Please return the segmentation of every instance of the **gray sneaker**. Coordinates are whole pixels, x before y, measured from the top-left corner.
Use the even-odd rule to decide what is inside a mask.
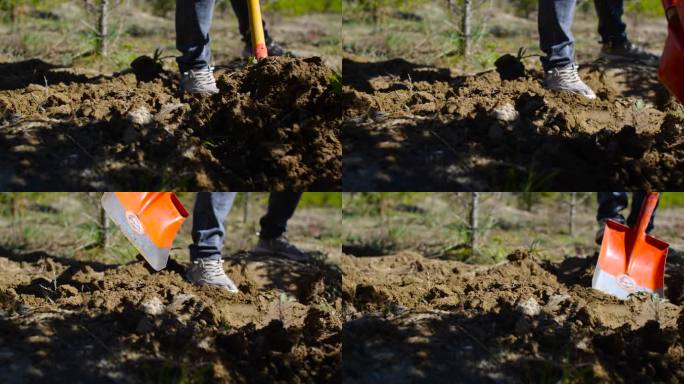
[[[310,260],[310,256],[300,250],[295,246],[289,243],[285,235],[274,238],[260,238],[256,247],[254,248],[253,253],[262,254],[272,254],[292,260],[297,261],[306,261]]]
[[[589,99],[595,99],[596,96],[592,89],[581,80],[578,74],[578,66],[575,64],[570,64],[566,66],[558,68],[554,68],[545,72],[544,85],[547,89],[564,92],[565,91],[575,93],[583,96]]]
[[[267,51],[269,56],[293,56],[292,54],[279,44],[274,41],[268,41],[267,44]],[[245,58],[253,56],[251,42],[252,41],[248,40],[244,47],[241,55]]]
[[[238,293],[237,285],[227,276],[223,268],[223,260],[212,260],[196,259],[192,264],[186,275],[187,279],[194,284],[205,285],[211,285],[224,288],[231,293]]]
[[[213,75],[213,67],[204,67],[206,68],[192,70],[182,73],[180,84],[180,91],[185,92],[199,94],[216,94],[220,92],[216,85],[216,81]]]
[[[620,43],[608,42],[603,44],[601,50],[600,57],[609,60],[624,60],[631,61],[635,60],[652,65],[658,65],[660,57],[647,51],[643,48],[634,44],[628,40],[625,41]]]

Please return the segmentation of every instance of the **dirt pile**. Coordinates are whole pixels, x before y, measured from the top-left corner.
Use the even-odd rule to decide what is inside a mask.
[[[195,286],[183,280],[184,267],[172,261],[165,271],[153,274],[142,261],[120,266],[85,263],[37,254],[0,257],[0,381],[7,383],[22,382],[86,382],[164,382],[177,381],[208,382],[298,382],[307,383],[340,381],[340,352],[341,308],[339,271],[322,260],[311,265],[239,253],[226,260],[226,271],[239,284],[240,292],[232,295],[216,288]]]
[[[375,258],[359,258],[348,256],[343,257],[343,295],[346,322],[343,331],[343,373],[350,382],[378,383],[390,379],[405,383],[419,378],[441,383],[452,382],[455,374],[465,382],[556,382],[562,379],[572,382],[681,382],[684,378],[684,341],[681,285],[684,275],[682,265],[671,261],[668,267],[666,300],[659,300],[646,295],[639,295],[624,302],[591,289],[591,279],[595,258],[568,258],[559,264],[542,261],[519,250],[508,257],[508,261],[492,266],[470,266],[462,263],[427,259],[412,253]]]
[[[508,55],[497,61],[497,70],[466,76],[455,76],[447,69],[416,65],[400,59],[376,63],[346,60],[342,69],[345,86],[344,161],[345,183],[364,189],[393,189],[409,185],[419,185],[426,190],[457,188],[474,190],[530,187],[534,189],[559,188],[578,190],[585,188],[671,188],[684,184],[684,165],[677,159],[684,120],[681,109],[658,82],[655,68],[632,63],[614,63],[594,62],[580,67],[580,75],[597,93],[599,99],[590,101],[575,95],[551,92],[542,88],[541,73],[524,68],[515,57]]]
[[[222,69],[217,74],[221,94],[210,97],[179,95],[177,74],[164,71],[159,63],[148,57],[140,57],[132,63],[132,69],[109,77],[101,76],[91,77],[61,69],[42,62],[32,62],[23,67],[11,63],[12,71],[0,76],[0,88],[9,89],[0,93],[1,164],[0,185],[5,189],[110,189],[139,189],[164,187],[214,189],[339,189],[341,165],[339,82],[334,72],[318,59],[270,58],[243,68]]]

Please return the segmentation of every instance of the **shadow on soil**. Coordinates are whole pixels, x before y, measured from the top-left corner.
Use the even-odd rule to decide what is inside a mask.
[[[84,75],[80,75],[72,73],[66,70],[67,68],[56,65],[37,59],[31,59],[23,61],[0,63],[0,90],[14,90],[24,88],[32,84],[43,86],[61,83],[67,84],[76,83],[97,83],[102,77],[90,78]]]

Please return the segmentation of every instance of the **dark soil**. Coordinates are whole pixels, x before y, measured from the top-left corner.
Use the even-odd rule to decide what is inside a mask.
[[[133,62],[131,70],[111,76],[86,76],[36,60],[0,66],[0,103],[0,190],[102,190],[125,189],[134,190],[162,188],[217,190],[336,190],[340,188],[341,168],[339,81],[333,71],[324,65],[320,59],[269,58],[256,64],[220,70],[217,74],[220,94],[211,97],[179,95],[177,74],[164,71],[159,63],[148,57],[140,57]]]
[[[347,383],[408,383],[412,382],[449,383],[458,382],[497,383],[596,382],[629,383],[655,382],[678,383],[684,381],[684,296],[682,289],[684,267],[681,258],[668,263],[666,279],[666,301],[642,295],[622,301],[590,288],[596,257],[568,257],[561,264],[542,261],[519,250],[508,257],[508,261],[492,266],[474,266],[458,262],[427,259],[413,252],[383,257],[343,257],[343,296],[346,321],[343,330],[343,374]]]
[[[230,294],[217,288],[191,285],[182,278],[185,267],[172,260],[166,270],[155,274],[141,261],[120,266],[81,262],[41,254],[13,255],[4,253],[0,258],[0,383],[140,383],[179,382],[265,383],[332,383],[341,381],[340,338],[341,324],[340,271],[322,261],[306,264],[239,253],[226,260],[226,271],[240,287],[240,293]]]
[[[591,101],[575,95],[547,91],[542,86],[542,73],[527,69],[515,56],[505,55],[496,62],[497,70],[457,77],[449,69],[417,65],[401,59],[372,63],[350,58],[343,62],[344,98],[344,185],[346,190],[478,190],[517,190],[675,189],[684,186],[684,153],[682,147],[683,109],[658,82],[656,68],[633,63],[592,62],[581,66],[580,75],[597,93],[599,99]]]

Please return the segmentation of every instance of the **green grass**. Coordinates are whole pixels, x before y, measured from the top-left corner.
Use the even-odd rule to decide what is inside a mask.
[[[638,13],[638,14],[651,17],[659,17],[664,15],[664,10],[662,5],[661,0],[634,0],[630,1],[625,1],[625,10],[628,12]]]
[[[262,8],[269,10],[278,11],[286,14],[295,15],[299,15],[307,13],[320,12],[327,12],[342,13],[342,0],[273,0],[264,4]]]
[[[679,207],[684,207],[684,192],[665,192],[662,193],[659,208]]]

